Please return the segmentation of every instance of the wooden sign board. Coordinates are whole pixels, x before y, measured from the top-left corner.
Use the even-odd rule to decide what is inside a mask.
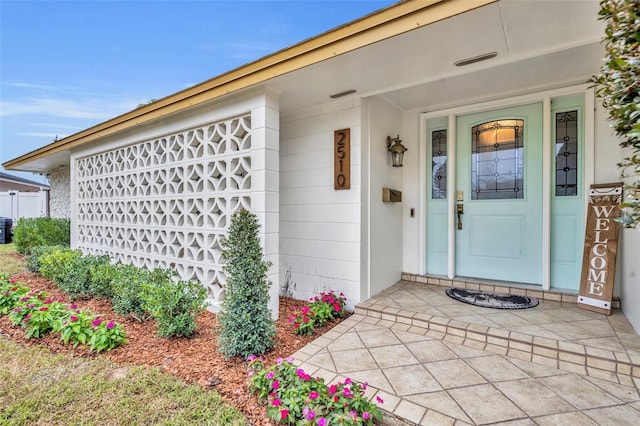
[[[609,315],[611,311],[616,264],[619,228],[619,224],[616,220],[620,215],[620,204],[622,200],[622,183],[616,183],[591,185],[589,195],[581,280],[577,307]]]
[[[334,189],[337,190],[350,189],[350,129],[343,129],[334,131]]]

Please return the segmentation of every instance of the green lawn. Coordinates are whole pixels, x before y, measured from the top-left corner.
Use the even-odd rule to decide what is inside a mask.
[[[241,413],[225,404],[217,393],[194,385],[190,386],[153,368],[121,366],[101,358],[88,360],[53,354],[41,348],[24,347],[0,335],[0,425],[219,425],[245,425],[246,421]],[[0,274],[24,270],[24,264],[7,255],[14,249],[13,245],[0,245]]]
[[[14,243],[11,244],[0,244],[0,274],[3,273],[10,275],[20,272],[25,271],[24,263],[15,258],[9,255],[16,252]]]

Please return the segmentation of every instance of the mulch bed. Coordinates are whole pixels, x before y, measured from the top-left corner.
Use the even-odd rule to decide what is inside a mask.
[[[197,329],[190,338],[156,338],[155,321],[140,322],[135,319],[119,316],[114,313],[110,303],[106,300],[90,299],[74,301],[80,309],[89,310],[106,320],[114,320],[123,325],[127,336],[127,344],[108,352],[96,354],[83,347],[74,348],[61,342],[58,335],[51,334],[39,339],[25,339],[25,329],[12,326],[7,316],[0,316],[0,333],[21,344],[29,346],[43,346],[54,352],[84,358],[106,357],[118,363],[160,367],[163,372],[173,375],[190,384],[195,384],[218,391],[227,403],[242,411],[250,423],[257,426],[273,425],[267,418],[266,406],[259,404],[256,397],[249,393],[247,375],[246,362],[238,358],[225,361],[218,349],[217,334],[213,332],[216,325],[216,314],[206,311],[197,317]],[[287,321],[293,306],[300,306],[305,302],[285,297],[280,297],[280,317],[276,322],[277,335],[275,348],[265,356],[267,365],[275,362],[278,357],[286,358],[340,322],[340,320],[316,329],[313,336],[298,336],[293,332],[293,328]],[[11,276],[32,289],[44,290],[53,298],[69,299],[55,284],[37,274],[26,272]]]

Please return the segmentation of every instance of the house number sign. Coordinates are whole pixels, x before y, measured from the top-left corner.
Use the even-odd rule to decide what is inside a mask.
[[[334,189],[337,190],[350,189],[350,129],[334,130]]]

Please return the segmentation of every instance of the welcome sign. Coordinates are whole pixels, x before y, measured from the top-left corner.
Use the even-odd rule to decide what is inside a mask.
[[[619,230],[619,226],[616,220],[620,215],[620,204],[622,200],[622,182],[615,183],[591,185],[589,195],[582,271],[580,289],[578,299],[578,307],[609,315],[611,311],[611,304],[613,293]]]

